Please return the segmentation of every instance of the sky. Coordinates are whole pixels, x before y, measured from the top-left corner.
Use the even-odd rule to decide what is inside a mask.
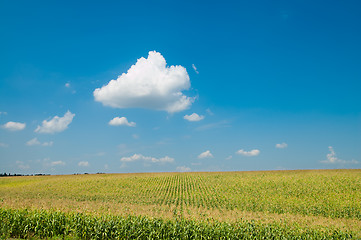
[[[42,173],[46,174],[156,172],[218,171],[361,168],[361,1],[110,1],[20,1],[0,0],[0,172],[28,174]]]

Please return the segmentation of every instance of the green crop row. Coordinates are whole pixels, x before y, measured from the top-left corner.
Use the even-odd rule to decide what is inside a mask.
[[[126,217],[106,215],[98,216],[88,215],[80,213],[66,213],[57,211],[29,210],[24,209],[20,210],[0,208],[0,237],[4,239],[11,238],[55,238],[53,237],[72,239],[351,239],[354,237],[352,233],[333,229],[322,229],[300,228],[295,225],[287,225],[283,223],[276,223],[268,224],[251,221],[240,221],[236,223],[229,223],[210,220],[199,221],[180,218],[169,220],[136,216],[130,216]]]

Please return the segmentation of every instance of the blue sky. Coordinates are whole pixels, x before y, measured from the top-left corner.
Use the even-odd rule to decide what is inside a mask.
[[[334,168],[361,168],[361,18],[359,1],[147,1],[128,2],[112,1],[10,1],[2,0],[0,6],[0,172],[65,174],[91,172],[225,171],[242,170],[307,169]]]

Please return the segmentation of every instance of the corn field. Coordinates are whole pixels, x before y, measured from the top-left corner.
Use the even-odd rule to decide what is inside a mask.
[[[223,222],[203,222],[181,219],[171,220],[153,219],[145,217],[136,217],[128,216],[127,218],[114,216],[93,217],[82,214],[68,214],[60,212],[33,211],[21,210],[10,210],[0,209],[0,215],[2,220],[0,224],[1,238],[13,237],[24,238],[30,238],[36,236],[40,238],[59,237],[66,237],[77,239],[281,239],[286,237],[288,239],[347,239],[352,238],[352,234],[346,232],[331,230],[324,231],[308,229],[306,231],[285,225],[273,224],[263,224],[252,222],[240,222],[231,224]]]
[[[192,239],[196,238],[253,239],[270,238],[277,239],[288,238],[304,239],[361,238],[361,170],[308,170],[302,171],[227,172],[190,173],[101,174],[52,176],[8,177],[0,179],[1,234],[3,238],[10,237],[28,238],[32,236],[42,238],[61,236],[68,236],[81,239],[108,238]]]

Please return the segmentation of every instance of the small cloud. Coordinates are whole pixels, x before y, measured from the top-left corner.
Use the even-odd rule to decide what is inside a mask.
[[[191,170],[191,168],[184,166],[178,166],[176,169],[176,171],[181,172],[190,172]]]
[[[200,163],[191,163],[192,166],[200,166],[202,164]]]
[[[332,146],[327,147],[329,148],[330,153],[326,154],[327,160],[320,161],[322,162],[320,163],[333,164],[358,164],[359,162],[355,160],[348,161],[340,159],[337,157],[335,152]]]
[[[222,121],[214,123],[203,125],[199,127],[196,128],[197,131],[202,131],[211,129],[220,128],[230,127],[231,126],[228,121],[224,120],[225,121]]]
[[[24,170],[31,168],[30,167],[29,165],[24,163],[25,162],[20,161],[16,161],[16,164],[19,169]]]
[[[245,151],[242,149],[241,149],[236,152],[236,153],[241,155],[249,157],[254,156],[255,156],[259,155],[260,151],[258,149],[254,149],[250,151]]]
[[[191,106],[195,99],[184,95],[182,91],[187,90],[191,87],[189,76],[185,68],[181,66],[173,66],[167,67],[166,61],[162,55],[155,51],[150,51],[147,58],[142,57],[125,73],[119,76],[116,80],[112,80],[106,85],[100,88],[95,89],[93,93],[95,101],[101,102],[103,105],[121,109],[126,108],[142,108],[166,111],[170,113],[178,112],[187,109]]]
[[[197,113],[194,113],[190,115],[185,115],[184,118],[185,119],[189,121],[199,121],[204,119],[206,117],[202,115],[198,115]]]
[[[50,166],[61,166],[65,165],[65,162],[61,161],[54,161],[50,163]],[[50,159],[45,159],[48,160]]]
[[[157,145],[166,145],[171,143],[172,141],[172,139],[170,138],[165,138],[161,140],[156,142]]]
[[[275,145],[275,147],[281,149],[289,147],[288,146],[288,144],[286,143],[279,143]]]
[[[208,158],[213,158],[213,156],[209,150],[206,151],[202,153],[198,156],[199,159]]]
[[[233,158],[233,156],[231,155],[227,157],[226,160],[229,160]]]
[[[82,161],[78,163],[78,166],[83,167],[88,167],[89,166],[89,162],[87,161]]]
[[[69,111],[67,111],[63,117],[54,116],[51,120],[47,121],[45,119],[42,123],[42,126],[38,126],[35,130],[35,132],[41,133],[45,133],[52,134],[57,132],[61,132],[67,129],[69,124],[71,123],[75,115]]]
[[[7,112],[0,112],[0,115],[7,115]]]
[[[183,117],[184,119],[192,122],[199,121],[204,119],[204,116],[200,115],[196,114],[198,113],[194,113],[190,115],[186,115]]]
[[[139,139],[139,135],[135,134],[132,135],[133,139]]]
[[[52,146],[53,144],[53,143],[51,140],[50,142],[46,142],[42,143],[42,146]]]
[[[46,146],[52,146],[53,144],[53,142],[52,141],[48,142],[44,142],[44,143],[39,142],[37,138],[34,138],[30,140],[25,144],[28,146],[33,146],[37,145]]]
[[[199,74],[199,72],[198,72],[196,67],[193,63],[192,66],[192,67],[197,74]]]
[[[40,145],[41,143],[36,139],[38,138],[34,138],[30,140],[25,144],[28,146]]]
[[[136,125],[136,123],[134,122],[128,122],[127,118],[125,117],[116,117],[111,120],[110,120],[108,124],[112,126],[118,126],[123,125],[131,127],[135,127]]]
[[[66,88],[72,91],[70,92],[73,94],[77,93],[76,92],[73,88],[72,86],[68,81],[65,85]]]
[[[148,162],[157,163],[161,163],[174,162],[174,158],[172,158],[168,156],[166,156],[162,158],[156,158],[152,157],[144,156],[141,154],[134,154],[133,156],[127,157],[122,157],[120,161],[125,162],[130,162],[142,160]]]
[[[6,148],[10,145],[4,143],[0,142],[0,147]]]
[[[10,121],[5,124],[1,126],[3,127],[2,128],[12,131],[19,131],[25,129],[26,125],[25,123],[15,122]]]
[[[214,114],[209,108],[205,110],[207,111],[206,112],[211,116],[215,115]]]

